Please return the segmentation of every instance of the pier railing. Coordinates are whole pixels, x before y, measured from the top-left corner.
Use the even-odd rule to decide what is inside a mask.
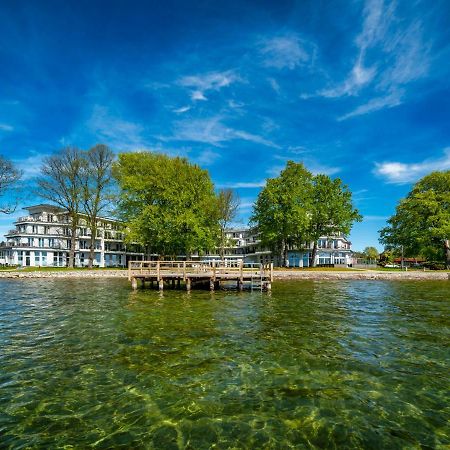
[[[196,278],[201,277],[214,279],[241,278],[239,279],[258,277],[272,281],[273,277],[273,264],[247,263],[240,261],[210,261],[206,262],[196,261],[130,261],[128,267],[128,279],[131,280],[136,277],[154,277],[158,280],[164,278]]]

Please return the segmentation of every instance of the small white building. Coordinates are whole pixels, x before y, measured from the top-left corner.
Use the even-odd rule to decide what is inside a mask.
[[[28,216],[20,217],[14,222],[15,228],[11,230],[5,235],[6,241],[0,244],[0,263],[7,265],[37,267],[67,267],[70,245],[70,222],[66,210],[53,205],[41,204],[25,208],[28,212]],[[97,234],[95,241],[95,257],[94,266],[101,267],[126,267],[128,260],[141,260],[144,255],[136,245],[125,245],[123,238],[123,225],[117,220],[106,218],[99,218]],[[75,266],[80,267],[87,266],[89,259],[89,249],[91,241],[91,232],[82,214],[77,231],[75,255]]]
[[[228,260],[244,260],[245,262],[264,263],[274,262],[276,266],[282,265],[277,256],[267,249],[262,247],[259,237],[250,229],[242,228],[240,229],[229,229],[226,233],[227,240],[229,244],[225,249],[225,258]],[[341,232],[335,236],[322,237],[317,241],[316,265],[348,266],[353,264],[353,259],[351,247],[351,243]],[[288,259],[289,267],[308,267],[312,256],[313,242],[305,244],[304,248],[290,248],[288,251]],[[218,249],[216,252],[211,252],[203,257],[203,259],[210,260],[219,260],[220,258]]]

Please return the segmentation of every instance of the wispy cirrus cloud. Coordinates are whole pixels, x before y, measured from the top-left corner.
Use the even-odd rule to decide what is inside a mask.
[[[146,141],[143,136],[144,129],[142,125],[125,119],[114,108],[110,108],[99,104],[93,104],[90,115],[84,124],[74,134],[73,139],[77,138],[78,134],[86,132],[94,137],[96,141],[104,143],[119,151],[135,150],[137,148],[147,146]]]
[[[0,123],[0,131],[2,131],[9,132],[14,130],[14,127],[8,124],[4,123]]]
[[[261,56],[263,66],[268,67],[272,67],[278,69],[288,69],[292,70],[306,63],[311,59],[310,48],[310,44],[307,44],[297,33],[291,32],[269,38],[262,39],[259,44],[259,52]]]
[[[219,188],[240,189],[255,188],[259,188],[265,186],[266,181],[264,180],[260,180],[262,181],[248,182],[238,182],[220,183],[216,186]]]
[[[219,147],[226,142],[234,140],[242,140],[251,142],[273,148],[280,148],[277,144],[266,138],[246,131],[233,128],[225,125],[223,116],[215,116],[210,118],[178,121],[174,125],[174,131],[173,135],[168,137],[160,136],[159,138],[164,141],[189,141],[205,143]]]
[[[185,106],[183,107],[177,108],[172,111],[176,113],[178,114],[182,114],[189,111],[192,108],[189,106]]]
[[[210,149],[206,149],[206,150],[201,151],[197,156],[193,157],[194,162],[195,162],[201,166],[209,166],[214,164],[221,156],[221,154],[217,152]]]
[[[408,22],[397,18],[395,2],[387,3],[382,0],[367,0],[362,13],[362,28],[355,40],[355,44],[357,53],[351,69],[345,80],[338,84],[319,91],[320,96],[331,98],[347,96],[359,96],[364,89],[364,102],[351,111],[339,117],[340,121],[388,108],[392,108],[401,104],[407,94],[406,85],[427,75],[431,64],[429,55],[431,46],[424,40],[423,25],[419,19]]]
[[[444,151],[443,157],[435,159],[430,158],[418,163],[387,162],[375,163],[375,167],[373,171],[375,175],[385,178],[386,183],[395,184],[404,184],[414,182],[416,181],[430,172],[441,170],[450,170],[450,147],[447,147]]]
[[[238,75],[232,70],[228,70],[226,71],[215,71],[202,74],[185,76],[178,80],[178,84],[183,87],[189,88],[191,92],[190,96],[193,101],[207,101],[206,93],[213,91],[217,91],[234,83],[240,79]]]
[[[402,101],[403,90],[394,90],[394,91],[384,96],[376,97],[371,99],[366,103],[359,106],[352,111],[339,117],[338,116],[338,121],[346,120],[352,117],[366,114],[387,108],[391,108],[400,105]]]
[[[14,159],[14,163],[17,168],[22,172],[22,180],[27,181],[32,179],[38,176],[41,172],[41,168],[45,159],[52,155],[48,153],[40,153],[35,151],[31,151],[28,157],[18,159]]]

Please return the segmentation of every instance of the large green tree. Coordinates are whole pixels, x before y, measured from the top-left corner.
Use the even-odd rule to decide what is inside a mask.
[[[363,220],[357,209],[353,207],[351,191],[342,182],[339,178],[331,179],[328,175],[322,174],[318,174],[313,178],[311,191],[312,195],[311,207],[309,211],[310,223],[309,221],[308,235],[313,243],[313,248],[311,254],[311,266],[316,266],[317,244],[318,239],[322,236],[336,236],[340,234],[347,235],[350,233],[353,222]]]
[[[134,153],[121,153],[113,167],[113,173],[118,181],[121,190],[117,205],[118,213],[125,221],[128,229],[127,240],[142,244],[151,252],[163,256],[190,255],[196,252],[202,252],[215,247],[219,233],[218,224],[217,199],[208,172],[180,157],[170,157],[164,154],[149,152],[138,152]]]
[[[388,226],[380,230],[380,242],[388,248],[403,246],[406,255],[415,256],[420,254],[438,257],[446,261],[446,265],[450,268],[450,170],[441,172],[434,172],[426,176],[416,183],[405,199],[401,200],[397,206],[395,214],[388,221]]]
[[[262,244],[278,254],[283,265],[287,264],[289,246],[302,246],[307,241],[310,222],[310,213],[312,205],[312,174],[300,163],[288,161],[285,168],[278,177],[269,179],[256,200],[251,218],[251,222],[259,234]]]
[[[365,248],[363,252],[365,258],[369,260],[376,260],[379,258],[379,254],[378,250],[374,247],[373,246],[369,246]]]

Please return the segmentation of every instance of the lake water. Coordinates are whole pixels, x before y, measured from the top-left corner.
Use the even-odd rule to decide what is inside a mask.
[[[274,283],[272,295],[255,292],[217,292],[147,291],[132,292],[126,280],[49,280],[0,281],[0,448],[153,448],[157,449],[258,448],[447,448],[450,444],[450,399],[449,388],[450,360],[450,282],[312,281]]]

